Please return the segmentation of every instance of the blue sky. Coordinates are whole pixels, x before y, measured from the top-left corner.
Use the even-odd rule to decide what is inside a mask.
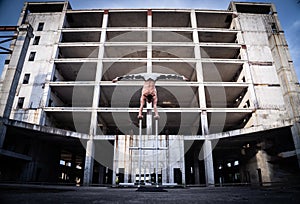
[[[98,8],[169,8],[188,8],[211,9],[218,9],[227,10],[230,0],[69,0],[73,9]],[[257,2],[269,2],[274,3],[277,9],[279,18],[285,34],[289,47],[289,48],[299,80],[300,76],[300,37],[298,36],[300,33],[300,0],[251,0]],[[16,25],[25,0],[0,0],[0,25]],[[4,58],[3,54],[0,58],[0,72],[1,74],[4,62]],[[46,1],[44,0],[31,0],[34,1]],[[250,1],[248,0],[239,0],[242,1]]]

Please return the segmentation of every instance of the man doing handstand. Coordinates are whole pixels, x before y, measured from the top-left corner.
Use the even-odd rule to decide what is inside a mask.
[[[144,118],[143,117],[142,113],[145,102],[146,101],[149,103],[153,102],[153,107],[155,115],[154,118],[158,120],[159,117],[157,109],[157,101],[158,101],[156,88],[155,85],[156,81],[162,79],[174,79],[183,80],[187,81],[188,80],[185,76],[181,76],[174,74],[151,73],[140,73],[142,74],[123,75],[125,76],[117,77],[111,81],[114,83],[122,79],[129,80],[144,80],[144,83],[140,99],[140,105],[138,117],[140,119]]]

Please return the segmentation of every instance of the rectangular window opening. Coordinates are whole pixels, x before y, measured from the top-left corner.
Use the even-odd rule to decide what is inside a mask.
[[[271,25],[271,29],[273,34],[276,33],[278,33],[278,31],[277,27],[275,23],[272,23]]]
[[[36,52],[31,52],[29,56],[29,61],[34,61],[35,56]]]
[[[40,36],[35,36],[33,43],[33,45],[38,45],[40,40]]]
[[[24,75],[23,84],[28,84],[29,82],[30,74],[26,74]]]
[[[25,97],[19,97],[17,107],[19,109],[23,108]]]
[[[42,22],[41,21],[38,25],[37,31],[42,31],[44,27],[44,23]]]
[[[250,101],[248,99],[246,102],[247,107],[250,107]]]

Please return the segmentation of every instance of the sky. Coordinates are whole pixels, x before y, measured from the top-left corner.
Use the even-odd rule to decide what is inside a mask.
[[[82,9],[103,8],[107,9],[112,8],[185,8],[226,10],[231,0],[69,0],[73,10],[74,9]],[[300,77],[300,37],[298,36],[300,33],[300,0],[238,0],[241,1],[270,2],[275,4],[282,27],[284,31],[288,43],[289,49],[299,81]],[[0,0],[0,25],[16,25],[22,8],[26,0]],[[2,73],[5,56],[0,55],[0,73]],[[29,0],[32,1],[54,1],[52,0]]]

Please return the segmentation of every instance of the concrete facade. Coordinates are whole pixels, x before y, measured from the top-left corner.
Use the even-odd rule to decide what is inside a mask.
[[[8,165],[1,166],[0,181],[80,183],[84,185],[98,184],[135,185],[140,177],[144,184],[154,184],[157,176],[160,185],[203,185],[210,186],[237,183],[269,183],[288,180],[300,169],[300,129],[299,119],[300,89],[288,48],[274,5],[269,3],[231,2],[227,10],[175,9],[145,9],[73,10],[68,2],[26,2],[19,18],[17,37],[11,44],[13,51],[7,58],[1,80],[0,104],[1,128],[0,160]],[[162,80],[157,81],[159,122],[157,128],[153,119],[151,103],[145,107],[141,131],[137,117],[142,81],[121,81],[115,84],[110,81],[120,75],[146,73],[182,74],[190,81]],[[155,142],[155,127],[158,132],[158,147]]]

